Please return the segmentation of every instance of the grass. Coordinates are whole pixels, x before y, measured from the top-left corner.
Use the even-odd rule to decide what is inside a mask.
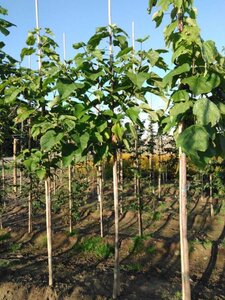
[[[104,240],[104,238],[98,237],[93,237],[89,238],[84,238],[80,243],[76,244],[73,248],[75,252],[82,252],[87,254],[91,254],[91,255],[96,257],[100,259],[108,258],[109,257],[113,254],[114,250],[113,246]]]
[[[47,247],[47,238],[46,234],[43,234],[39,236],[36,241],[36,246],[37,244],[38,248],[42,249]]]
[[[14,253],[15,252],[16,252],[21,249],[22,245],[21,243],[13,243],[10,247],[10,251]]]
[[[3,241],[9,239],[11,236],[10,232],[0,232],[0,241]]]
[[[145,235],[141,237],[139,236],[134,237],[133,240],[133,245],[131,250],[129,251],[132,253],[145,252],[147,254],[152,254],[156,252],[156,249],[154,245],[146,246],[144,242],[145,241],[150,238],[151,238],[151,234],[149,235]]]

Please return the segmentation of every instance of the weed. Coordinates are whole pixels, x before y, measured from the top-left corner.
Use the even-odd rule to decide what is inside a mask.
[[[159,221],[160,220],[162,216],[160,212],[159,211],[155,211],[153,214],[152,219],[154,221]]]
[[[5,259],[0,259],[0,268],[5,268],[9,266],[10,265],[10,261]]]
[[[47,246],[47,238],[46,234],[42,235],[41,235],[38,237],[36,242],[38,247],[42,249],[42,248],[46,248]]]
[[[146,253],[151,254],[155,253],[156,251],[156,249],[154,245],[152,245],[146,248]]]
[[[176,291],[173,297],[172,296],[172,300],[181,300],[182,299],[182,295],[181,291]]]
[[[15,252],[16,252],[21,249],[22,244],[20,243],[13,243],[10,247],[10,251],[14,253]]]
[[[0,241],[3,241],[9,239],[11,236],[10,232],[5,232],[7,233],[3,233],[1,234],[0,232]]]
[[[99,237],[93,237],[89,238],[86,238],[81,242],[80,243],[75,245],[74,248],[75,252],[82,252],[91,254],[100,259],[107,258],[112,255],[114,250],[112,246],[106,242],[105,242],[103,238]]]
[[[133,238],[133,246],[131,252],[139,252],[143,250],[144,246],[144,241],[146,238],[147,237],[143,237],[137,236]]]
[[[128,264],[125,266],[128,271],[133,271],[138,272],[142,270],[143,268],[143,266],[139,263],[130,263],[132,264]]]

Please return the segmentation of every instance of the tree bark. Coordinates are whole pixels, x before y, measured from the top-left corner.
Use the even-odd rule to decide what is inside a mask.
[[[179,148],[179,213],[180,235],[180,244],[181,266],[182,288],[182,300],[190,300],[191,298],[190,278],[189,263],[189,251],[187,233],[187,188],[186,165],[186,157],[185,153],[183,153],[181,148]],[[183,130],[183,124],[179,124],[179,132],[181,133]]]
[[[13,159],[14,163],[13,176],[13,189],[16,195],[17,195],[17,164],[16,160],[17,150],[17,140],[15,137],[13,140]]]
[[[45,189],[46,207],[46,220],[47,238],[47,242],[48,260],[48,266],[49,276],[49,280],[48,282],[49,286],[53,286],[53,278],[52,259],[52,229],[51,210],[51,206],[50,187],[50,179],[48,176],[45,181]]]
[[[98,180],[98,198],[99,208],[100,226],[100,233],[101,237],[104,237],[104,233],[103,218],[103,182],[102,169],[102,165],[101,163],[97,166],[98,170],[97,178]]]
[[[119,152],[119,187],[120,193],[119,197],[120,213],[121,215],[123,212],[123,154],[122,147]]]
[[[30,177],[29,189],[30,187],[29,191],[28,198],[28,233],[31,233],[32,231],[32,178],[30,175],[29,179]]]
[[[161,197],[161,137],[159,137],[158,144],[158,198],[160,201]]]
[[[119,210],[118,191],[118,178],[117,167],[118,163],[117,158],[117,154],[114,155],[113,166],[113,186],[114,200],[114,204],[115,224],[115,252],[114,271],[114,276],[113,295],[113,299],[117,299],[118,296],[120,291],[120,278],[119,261]]]
[[[71,165],[69,165],[68,170],[68,187],[69,209],[69,231],[71,234],[73,229],[72,214],[72,176]]]
[[[210,189],[210,213],[212,220],[214,217],[214,213],[213,198],[213,175],[211,174],[209,175]]]

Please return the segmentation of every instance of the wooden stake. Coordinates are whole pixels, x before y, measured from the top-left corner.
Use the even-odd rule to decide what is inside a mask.
[[[42,62],[41,55],[42,55],[41,46],[40,31],[39,22],[39,9],[38,0],[35,0],[35,5],[36,21],[37,37],[38,53],[38,68],[40,72],[42,66]]]

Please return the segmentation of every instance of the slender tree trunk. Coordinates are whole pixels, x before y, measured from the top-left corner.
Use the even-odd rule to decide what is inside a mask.
[[[210,189],[210,213],[212,220],[214,217],[214,213],[213,198],[213,174],[211,174],[209,175]]]
[[[99,211],[100,217],[100,233],[101,237],[104,237],[104,233],[103,218],[103,182],[102,177],[103,179],[102,172],[102,164],[100,163],[97,167],[98,170],[97,171],[98,189],[97,188],[98,194]]]
[[[135,140],[135,196],[137,201],[138,207],[138,230],[139,236],[142,236],[143,234],[142,217],[142,204],[140,192],[140,167],[138,149],[138,140]]]
[[[17,140],[15,137],[13,140],[13,159],[14,163],[13,176],[13,189],[15,193],[15,194],[17,198],[17,164],[16,160],[17,150]]]
[[[3,157],[1,158],[2,168],[2,192],[3,202],[4,208],[6,207],[5,196],[6,196],[5,193],[5,166]]]
[[[159,137],[158,144],[158,198],[160,201],[161,197],[161,137]]]
[[[117,299],[119,295],[120,289],[120,282],[119,257],[119,210],[118,191],[118,179],[117,166],[118,168],[117,154],[114,155],[113,168],[113,186],[114,200],[114,204],[115,224],[115,252],[114,271],[114,276],[113,295],[113,299]]]
[[[30,190],[29,188],[28,199],[28,233],[31,233],[32,231],[32,178],[30,175],[29,179],[30,179],[29,186]]]
[[[72,220],[72,176],[71,165],[69,165],[68,170],[68,188],[69,204],[69,231],[71,234],[73,229]]]
[[[119,152],[119,187],[120,193],[119,197],[120,213],[121,215],[123,212],[123,157],[122,153],[123,155],[122,147]]]
[[[179,190],[180,188],[179,195],[179,213],[180,235],[180,243],[181,261],[181,265],[182,287],[182,300],[190,300],[191,298],[190,280],[189,261],[189,251],[187,235],[187,188],[186,165],[186,156],[179,147]],[[183,130],[183,124],[179,124],[179,132],[181,133]]]
[[[46,206],[46,220],[47,238],[47,243],[48,257],[48,261],[49,279],[49,283],[48,281],[49,286],[53,286],[53,278],[52,259],[52,228],[51,211],[51,207],[50,188],[50,178],[46,178],[45,183],[45,188]]]

